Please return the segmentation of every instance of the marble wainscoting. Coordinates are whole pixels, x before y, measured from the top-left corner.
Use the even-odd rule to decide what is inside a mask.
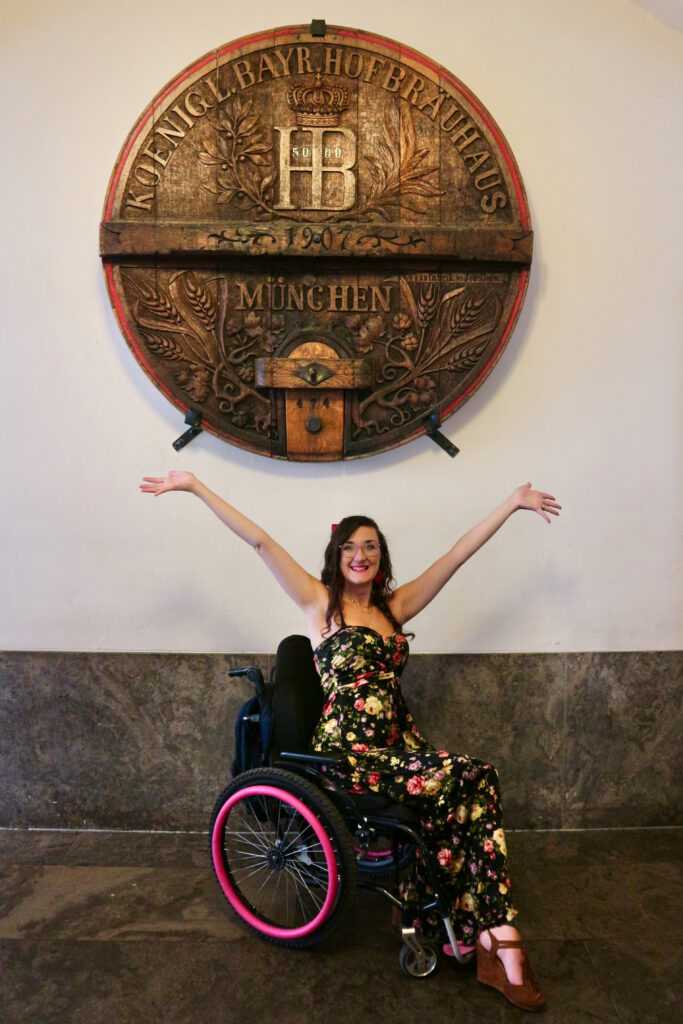
[[[680,769],[683,752],[683,651],[548,654],[416,655],[408,664],[403,687],[416,720],[433,741],[494,763],[500,772],[506,822],[516,828],[647,827],[683,823],[683,776]]]
[[[0,653],[0,775],[4,783],[0,792],[0,826],[177,830],[205,828],[215,800],[229,779],[234,747],[234,722],[241,705],[253,691],[247,679],[229,677],[228,669],[257,664],[267,675],[272,659],[266,655],[204,655],[60,652],[60,653]]]
[[[236,712],[251,691],[247,680],[229,678],[228,669],[256,663],[267,673],[272,663],[271,656],[113,653],[48,653],[0,652],[0,827],[205,830],[214,802],[229,778]],[[681,823],[681,708],[682,652],[571,654],[414,655],[404,675],[404,692],[420,729],[435,744],[492,762],[499,768],[507,824],[514,828],[640,827]]]

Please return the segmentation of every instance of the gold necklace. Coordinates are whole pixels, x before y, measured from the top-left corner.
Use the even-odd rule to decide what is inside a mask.
[[[373,614],[377,607],[373,605],[364,606],[359,602],[345,592],[344,592],[342,596],[344,600],[353,605],[359,608],[363,613],[368,614]]]

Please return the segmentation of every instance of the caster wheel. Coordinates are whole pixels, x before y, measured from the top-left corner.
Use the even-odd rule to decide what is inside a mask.
[[[431,974],[437,967],[437,955],[434,948],[420,943],[418,952],[406,943],[402,947],[399,956],[400,966],[404,973],[410,977],[417,978],[424,978]]]

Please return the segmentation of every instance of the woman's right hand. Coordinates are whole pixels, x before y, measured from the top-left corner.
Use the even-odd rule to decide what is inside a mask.
[[[315,629],[319,631],[319,626],[328,598],[326,589],[320,581],[311,575],[296,562],[289,553],[276,542],[264,530],[227,502],[214,493],[191,473],[171,470],[166,477],[144,477],[139,490],[156,496],[171,491],[186,491],[195,495],[237,536],[253,548],[284,590],[307,615],[315,620]]]
[[[140,486],[140,490],[146,493],[151,493],[156,496],[171,491],[192,491],[197,483],[197,479],[194,474],[184,471],[177,471],[171,470],[166,477],[143,477],[143,482]]]

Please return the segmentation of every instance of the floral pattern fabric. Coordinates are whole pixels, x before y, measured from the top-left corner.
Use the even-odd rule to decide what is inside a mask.
[[[325,696],[324,708],[312,741],[316,751],[334,750],[343,754],[347,766],[336,774],[352,792],[378,792],[413,808],[419,815],[423,835],[435,852],[442,893],[449,905],[457,940],[469,944],[481,930],[511,921],[516,912],[512,906],[497,771],[489,764],[432,747],[420,734],[406,706],[398,680],[410,653],[407,638],[400,633],[384,638],[370,627],[344,626],[315,649],[315,661]],[[425,885],[418,869],[407,898],[416,902],[425,898]]]

